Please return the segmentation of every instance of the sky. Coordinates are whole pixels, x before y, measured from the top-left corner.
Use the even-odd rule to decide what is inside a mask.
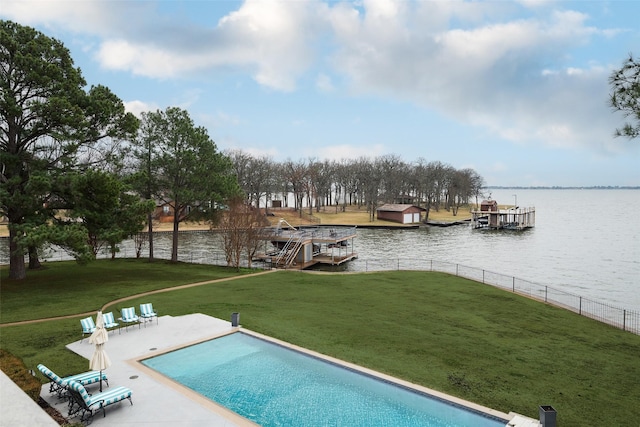
[[[614,130],[624,125],[625,117],[609,108],[609,77],[631,54],[640,58],[640,1],[543,1],[369,0],[347,1],[305,0],[162,0],[58,1],[0,0],[0,18],[29,26],[63,42],[89,85],[104,85],[110,88],[133,114],[176,107],[187,110],[197,126],[204,126],[220,150],[240,150],[277,161],[337,160],[396,155],[406,162],[439,161],[457,169],[472,168],[491,186],[640,186],[640,139],[614,138]]]

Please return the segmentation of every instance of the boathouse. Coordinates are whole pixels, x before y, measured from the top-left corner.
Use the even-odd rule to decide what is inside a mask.
[[[296,228],[287,223],[283,218],[275,228],[270,227],[264,228],[260,237],[266,244],[264,252],[256,254],[255,259],[270,263],[273,268],[305,269],[317,264],[338,265],[357,258],[353,242],[356,236],[356,227],[318,227]]]
[[[376,209],[376,216],[378,220],[382,220],[391,221],[403,224],[417,223],[421,222],[422,212],[426,212],[426,209],[410,204],[386,204]]]
[[[480,211],[485,212],[490,211],[494,211],[494,212],[498,211],[498,206],[497,201],[489,199],[490,200],[484,200],[481,202]]]
[[[499,209],[496,201],[492,200],[486,200],[481,203],[480,210],[472,210],[471,226],[475,229],[495,229],[522,230],[535,227],[535,207],[521,208],[517,206],[507,209]]]

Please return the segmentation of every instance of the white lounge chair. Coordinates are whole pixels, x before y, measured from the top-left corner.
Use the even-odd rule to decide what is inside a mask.
[[[92,317],[88,317],[80,320],[82,329],[82,337],[81,342],[85,335],[90,335],[94,332],[96,327],[94,321]]]
[[[43,364],[39,364],[37,367],[40,372],[46,377],[51,380],[49,392],[58,394],[58,397],[63,397],[70,381],[76,381],[84,386],[99,383],[101,376],[103,381],[108,385],[108,379],[106,374],[98,371],[90,371],[74,375],[61,378]]]
[[[125,328],[127,329],[129,324],[136,323],[137,323],[140,328],[140,324],[141,320],[137,315],[134,307],[127,307],[129,308],[125,308],[121,309],[121,316],[120,320],[124,323],[125,323]]]
[[[89,395],[84,386],[78,382],[74,381],[70,381],[68,387],[69,393],[74,403],[70,407],[68,416],[71,417],[80,414],[80,421],[89,424],[96,411],[101,409],[103,413],[103,417],[106,415],[105,407],[111,405],[127,398],[133,406],[132,397],[132,392],[129,388],[121,386],[115,388],[111,388],[107,391],[102,392]]]
[[[103,318],[104,326],[107,330],[112,329],[119,326],[119,325],[120,324],[115,322],[113,312],[103,313]],[[119,331],[120,333],[120,329],[118,329]]]
[[[158,315],[157,311],[153,309],[152,303],[147,303],[145,304],[140,304],[140,310],[141,316],[144,320],[148,320],[151,321],[155,316],[157,324],[158,324]]]

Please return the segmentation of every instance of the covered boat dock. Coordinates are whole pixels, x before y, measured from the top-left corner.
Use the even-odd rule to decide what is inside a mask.
[[[265,249],[262,253],[256,254],[255,259],[270,263],[275,268],[282,268],[305,269],[317,264],[338,265],[356,258],[358,254],[354,252],[354,240],[356,236],[356,227],[314,227],[296,228],[291,226],[282,219],[276,227],[265,228],[260,238],[265,241]]]

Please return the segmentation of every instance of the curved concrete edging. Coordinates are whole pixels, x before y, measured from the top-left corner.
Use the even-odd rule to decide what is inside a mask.
[[[162,293],[215,283],[236,280],[242,278],[267,274],[278,270],[268,270],[256,273],[234,276],[220,279],[216,279],[177,286],[173,287],[154,290],[128,296],[111,301],[103,305],[100,310],[104,310],[108,306],[129,300],[144,296]],[[6,323],[0,324],[0,328],[4,327],[21,325],[39,323],[50,321],[60,320],[85,316],[89,316],[95,314],[95,310],[87,312],[54,317],[28,320]]]

